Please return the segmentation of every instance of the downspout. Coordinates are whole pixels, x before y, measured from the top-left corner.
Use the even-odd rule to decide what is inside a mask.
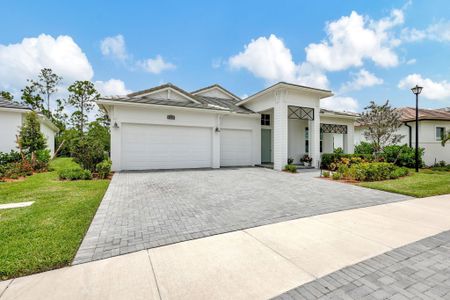
[[[409,131],[408,137],[409,135],[409,147],[412,147],[412,127],[406,122],[403,124],[408,127]]]

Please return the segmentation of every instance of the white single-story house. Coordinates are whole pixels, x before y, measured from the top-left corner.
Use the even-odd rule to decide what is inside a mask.
[[[0,152],[9,152],[12,150],[18,150],[17,145],[17,136],[24,120],[24,115],[32,110],[27,107],[18,103],[12,102],[2,98],[0,98]],[[41,127],[41,131],[47,140],[47,146],[53,156],[55,147],[55,135],[58,131],[58,129],[49,119],[39,113],[38,115]]]
[[[283,82],[279,82],[243,100],[217,84],[191,92],[186,91],[172,84],[166,84],[126,95],[102,98],[97,101],[98,105],[107,112],[111,120],[111,157],[114,171],[132,170],[190,168],[217,168],[227,166],[252,166],[264,163],[272,163],[275,170],[281,170],[291,157],[296,164],[305,153],[312,158],[312,165],[318,167],[321,153],[332,152],[335,147],[342,147],[346,153],[352,153],[354,146],[354,122],[358,115],[320,109],[320,99],[332,96],[331,91],[302,86]]]
[[[430,166],[440,161],[446,161],[447,164],[450,164],[450,144],[448,143],[443,147],[441,143],[442,134],[448,132],[450,129],[450,112],[446,109],[419,109],[419,120],[418,124],[419,132],[419,147],[424,148],[424,156],[423,158],[426,165]],[[406,144],[411,147],[415,147],[415,108],[409,107],[404,107],[402,108],[398,108],[403,124],[397,132],[405,137],[398,144]],[[355,130],[355,145],[359,144],[363,141],[367,141],[364,136],[364,127],[359,126],[356,123]]]

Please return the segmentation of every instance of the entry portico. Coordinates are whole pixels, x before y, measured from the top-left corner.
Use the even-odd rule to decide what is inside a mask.
[[[296,164],[303,155],[308,155],[312,160],[312,166],[319,167],[320,156],[322,152],[332,152],[336,145],[341,145],[345,153],[353,153],[353,123],[357,114],[343,113],[320,109],[320,100],[334,95],[331,91],[282,82],[280,82],[253,95],[238,103],[237,105],[243,106],[262,115],[261,127],[262,131],[261,141],[262,153],[262,163],[265,157],[270,157],[275,170],[282,170],[290,157]],[[267,146],[264,142],[265,138],[270,139],[270,154],[263,148]],[[340,137],[341,141],[334,141]]]

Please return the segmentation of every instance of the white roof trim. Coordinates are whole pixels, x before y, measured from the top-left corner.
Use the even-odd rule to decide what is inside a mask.
[[[331,91],[313,88],[312,87],[302,86],[295,84],[288,83],[284,82],[279,82],[275,84],[246,98],[240,102],[239,101],[236,105],[240,106],[259,97],[260,96],[264,95],[280,87],[295,89],[308,92],[311,93],[321,95],[320,99],[330,97],[334,95]]]
[[[169,86],[164,88],[155,90],[150,92],[134,96],[132,97],[134,98],[138,98],[142,97],[147,96],[165,91],[170,90],[170,92],[173,92],[182,97],[192,102],[199,104],[201,104],[200,102],[191,97],[189,97],[185,94],[180,92],[172,87]],[[169,98],[168,100],[170,100]]]
[[[199,95],[206,92],[216,89],[227,95],[233,99],[240,101],[241,99],[227,91],[223,88],[219,86],[212,86],[210,87],[205,89],[201,89],[196,92],[190,94],[197,95]]]
[[[131,106],[149,108],[169,109],[184,110],[193,110],[198,112],[211,113],[215,113],[228,114],[245,117],[260,117],[260,113],[255,113],[245,114],[239,113],[224,109],[212,109],[208,108],[188,107],[177,106],[163,105],[144,103],[139,103],[129,102],[117,100],[108,100],[98,99],[96,103],[103,106],[107,105],[116,106],[114,105],[121,106]]]

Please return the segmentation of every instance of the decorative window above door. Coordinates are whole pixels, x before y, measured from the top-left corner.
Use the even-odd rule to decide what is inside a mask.
[[[270,126],[270,114],[261,114],[261,125],[266,126]]]

